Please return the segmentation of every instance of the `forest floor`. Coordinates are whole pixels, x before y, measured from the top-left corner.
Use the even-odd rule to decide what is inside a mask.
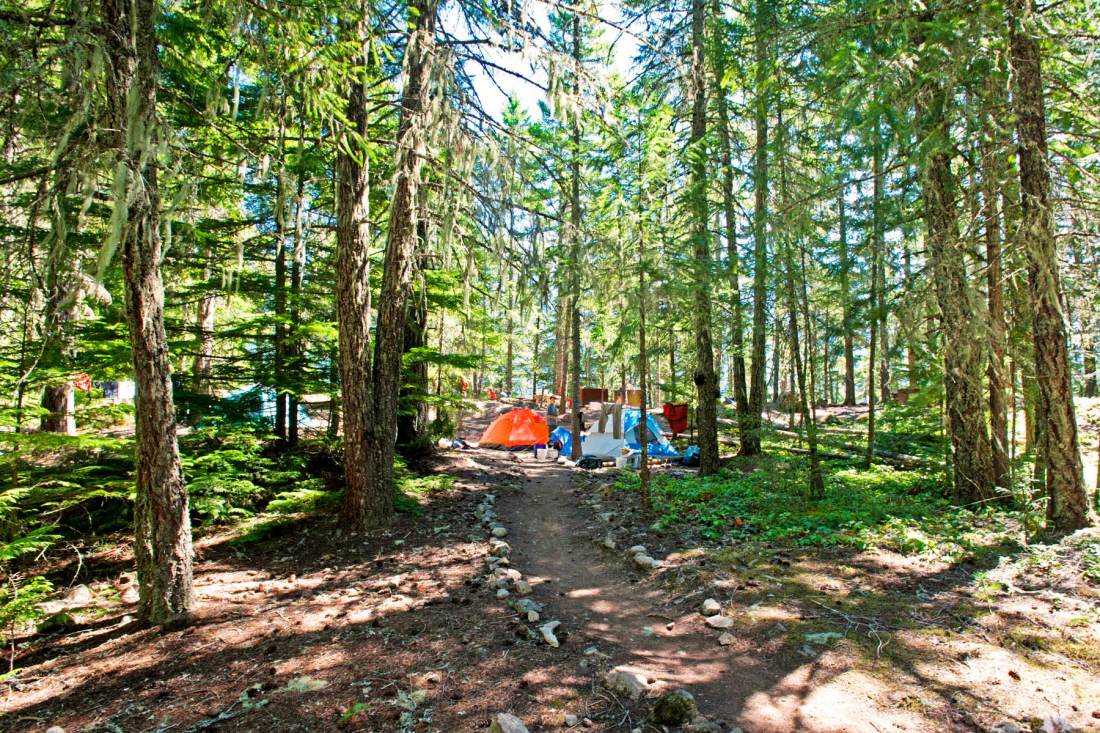
[[[448,451],[419,469],[453,475],[453,484],[424,498],[418,515],[402,514],[390,529],[363,536],[347,534],[332,517],[301,518],[256,542],[241,543],[242,530],[213,532],[196,541],[196,622],[184,630],[163,633],[135,624],[130,554],[122,535],[53,573],[85,580],[66,593],[76,624],[38,637],[22,647],[0,703],[0,731],[39,731],[56,724],[68,731],[196,733],[200,731],[485,731],[496,713],[513,712],[534,732],[560,730],[657,731],[648,714],[655,698],[668,689],[687,688],[705,717],[683,730],[758,733],[928,731],[1100,731],[1100,586],[1083,576],[1081,546],[1097,536],[1084,533],[1058,544],[1004,549],[953,562],[881,549],[809,548],[758,541],[724,543],[652,525],[641,512],[636,493],[618,489],[613,471],[581,472],[522,453],[476,450]],[[499,598],[487,565],[493,551],[489,527],[507,527],[508,563],[531,588],[508,582],[509,597]],[[629,671],[647,687],[638,701],[603,683],[609,670]],[[705,598],[717,600],[728,628],[714,629],[699,610]],[[660,564],[640,570],[625,548],[641,544]],[[538,627],[557,620],[558,647],[547,645]],[[516,601],[537,603],[540,619],[531,622]],[[684,468],[661,468],[666,477],[690,476]],[[482,421],[466,425],[475,440]]]

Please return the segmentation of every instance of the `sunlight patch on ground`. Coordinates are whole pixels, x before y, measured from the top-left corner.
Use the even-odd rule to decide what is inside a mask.
[[[880,733],[885,730],[906,731],[937,731],[913,711],[892,704],[893,687],[862,670],[845,670],[846,663],[839,654],[829,654],[812,663],[803,665],[791,672],[770,689],[753,694],[747,701],[739,723],[761,733],[776,733],[796,730],[805,733]],[[869,706],[877,712],[868,717]]]

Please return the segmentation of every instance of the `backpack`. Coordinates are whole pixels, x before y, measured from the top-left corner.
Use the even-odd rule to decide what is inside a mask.
[[[601,467],[602,463],[601,459],[596,456],[590,455],[584,455],[579,458],[576,465],[580,468],[585,469],[596,469]]]

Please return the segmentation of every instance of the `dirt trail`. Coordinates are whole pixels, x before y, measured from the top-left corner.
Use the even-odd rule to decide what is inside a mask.
[[[702,712],[712,718],[734,721],[749,689],[739,684],[735,670],[745,665],[758,666],[750,659],[739,658],[736,648],[717,645],[718,632],[705,628],[697,609],[702,596],[674,606],[667,595],[633,570],[623,554],[608,550],[591,541],[603,522],[580,503],[570,487],[571,469],[549,462],[528,461],[521,464],[528,480],[522,492],[501,496],[500,517],[509,528],[513,565],[522,571],[535,588],[534,598],[547,606],[546,617],[561,620],[573,646],[594,646],[611,657],[610,663],[639,671],[665,686],[688,688],[696,697]]]

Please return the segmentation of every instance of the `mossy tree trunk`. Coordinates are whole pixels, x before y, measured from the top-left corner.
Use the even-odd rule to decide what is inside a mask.
[[[157,4],[150,0],[104,0],[104,45],[107,56],[107,98],[116,168],[116,180],[113,225],[123,264],[126,306],[136,386],[136,442],[135,559],[138,572],[141,615],[154,624],[176,625],[187,621],[192,607],[192,547],[187,495],[177,444],[169,355],[163,320],[163,286],[161,278],[160,200],[157,177],[158,123],[156,109],[158,70],[156,27]]]
[[[1028,282],[1031,298],[1039,415],[1042,419],[1040,438],[1044,460],[1049,524],[1055,532],[1068,532],[1093,524],[1096,520],[1083,479],[1068,354],[1068,342],[1062,308],[1062,292],[1058,265],[1046,136],[1045,107],[1039,44],[1031,34],[1034,20],[1032,0],[1014,0],[1010,3],[1009,28],[1012,63],[1014,71],[1014,93],[1022,206],[1021,239],[1028,263]]]
[[[768,195],[768,93],[770,60],[769,37],[772,32],[769,0],[755,0],[754,34],[755,57],[754,122],[756,141],[753,174],[755,201],[753,214],[754,260],[752,347],[752,359],[750,375],[748,429],[741,437],[740,454],[745,456],[758,455],[761,451],[762,416],[766,397],[765,372],[765,352],[767,325],[768,256],[767,249]]]
[[[372,391],[365,433],[367,491],[347,515],[353,527],[361,529],[383,525],[392,517],[394,502],[393,469],[406,319],[414,261],[419,239],[419,192],[423,163],[427,156],[427,136],[431,115],[432,73],[436,52],[435,35],[437,0],[418,0],[410,6],[410,30],[403,68],[404,81],[396,143],[396,165],[381,283],[372,368]]]
[[[337,150],[336,167],[337,250],[336,257],[335,288],[339,349],[339,370],[342,400],[340,415],[343,423],[345,487],[341,512],[344,520],[354,524],[359,523],[370,487],[366,454],[366,430],[371,396],[370,365],[371,290],[370,283],[370,169],[366,140],[368,136],[368,80],[367,76],[369,47],[367,6],[361,3],[358,17],[347,26],[358,47],[355,63],[360,75],[350,82],[347,101],[347,116],[349,123],[344,142]]]
[[[697,414],[698,442],[700,449],[700,475],[715,473],[719,467],[717,432],[717,408],[718,388],[711,328],[712,305],[709,291],[712,287],[710,241],[708,225],[706,132],[707,124],[705,45],[705,0],[692,0],[691,39],[692,55],[689,82],[692,110],[691,130],[687,152],[690,173],[688,197],[691,214],[691,236],[693,255],[693,311],[695,338],[695,371],[693,379],[696,389],[698,403]]]

